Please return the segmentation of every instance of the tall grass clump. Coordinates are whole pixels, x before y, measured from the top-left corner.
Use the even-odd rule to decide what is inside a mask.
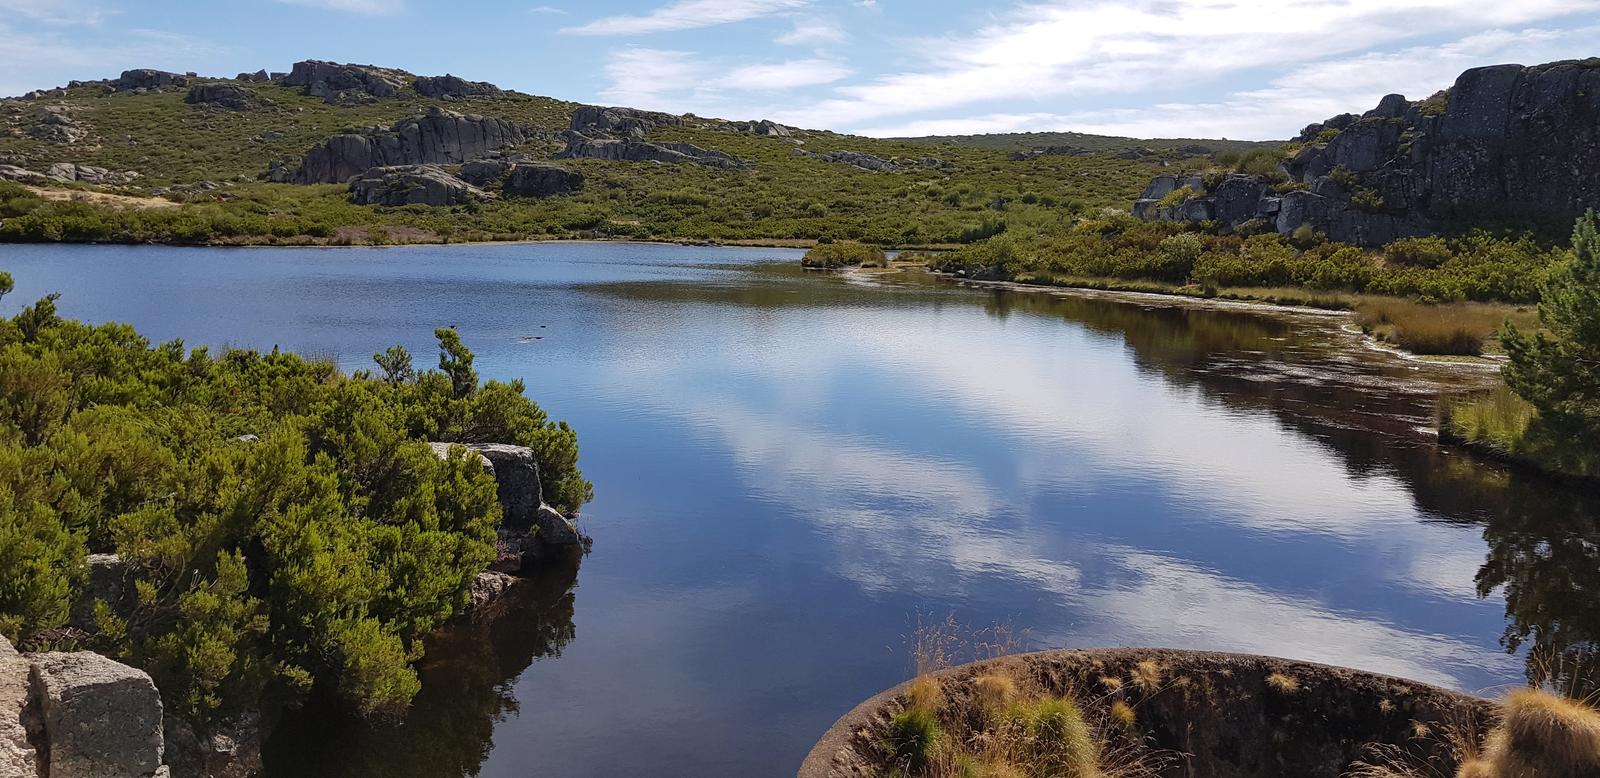
[[[858,243],[833,243],[819,245],[809,250],[802,259],[802,266],[810,268],[835,269],[848,266],[886,266],[887,260],[884,251],[879,247]]]
[[[1429,304],[1399,299],[1375,299],[1362,301],[1356,308],[1357,323],[1365,333],[1416,354],[1478,356],[1482,354],[1486,340],[1506,321],[1508,310],[1495,306]]]
[[[1554,695],[1538,689],[1526,688],[1512,691],[1503,705],[1501,725],[1492,730],[1483,746],[1481,754],[1462,763],[1457,778],[1591,778],[1600,774],[1600,711],[1584,703]]]

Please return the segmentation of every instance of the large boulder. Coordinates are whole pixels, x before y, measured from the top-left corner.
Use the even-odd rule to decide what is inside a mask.
[[[415,90],[424,96],[441,99],[457,99],[476,96],[497,96],[503,92],[498,87],[488,82],[470,81],[449,74],[442,76],[425,76],[416,78],[414,85]]]
[[[90,652],[33,654],[33,675],[48,745],[47,774],[52,778],[144,778],[162,773],[163,741],[162,701],[154,684],[147,673]]]
[[[185,99],[187,104],[211,106],[228,110],[243,111],[257,107],[265,102],[249,89],[238,85],[223,83],[203,83],[191,87]]]
[[[444,110],[434,107],[424,115],[406,118],[387,128],[369,128],[363,132],[338,134],[308,152],[299,167],[288,179],[301,184],[346,182],[353,176],[373,168],[407,165],[451,165],[464,163],[522,143],[527,139],[521,127],[501,119]]]
[[[72,114],[68,106],[40,105],[32,112],[32,122],[29,133],[32,137],[49,142],[68,144],[75,143],[88,135],[88,130]]]
[[[469,592],[468,612],[478,612],[507,593],[516,582],[516,577],[506,573],[493,571],[485,571],[477,575],[471,584]]]
[[[189,78],[185,75],[152,69],[143,68],[122,71],[120,77],[108,83],[114,90],[118,92],[140,90],[154,91],[163,89],[189,86]]]
[[[39,778],[41,774],[41,754],[36,745],[42,741],[42,724],[32,692],[31,667],[28,661],[17,652],[4,636],[0,636],[0,775],[9,778]]]
[[[585,105],[575,110],[570,123],[570,130],[587,135],[620,135],[642,140],[647,132],[661,126],[677,126],[683,124],[682,117],[664,113],[645,111],[630,108],[591,106]]]
[[[1213,218],[1231,227],[1236,226],[1261,217],[1267,189],[1266,183],[1248,175],[1231,175],[1222,181],[1211,194],[1213,205]]]
[[[395,97],[412,81],[412,77],[403,71],[369,65],[342,64],[324,61],[310,60],[295,63],[290,73],[281,80],[284,85],[302,87],[306,95],[320,98],[329,104],[352,104]]]
[[[557,159],[595,159],[636,162],[653,162],[669,164],[693,163],[711,167],[730,169],[743,167],[739,160],[723,152],[703,148],[687,143],[652,142],[630,139],[609,139],[593,138],[576,131],[567,131],[566,135],[567,147],[553,157]]]
[[[546,197],[578,192],[584,188],[585,178],[582,173],[561,166],[533,163],[515,163],[505,176],[502,190],[505,195],[512,197]]]
[[[503,444],[457,444],[436,442],[429,445],[438,457],[446,457],[454,447],[459,446],[476,455],[497,483],[497,494],[502,507],[502,524],[497,530],[498,555],[491,571],[510,573],[519,572],[527,562],[557,548],[578,546],[583,540],[572,520],[544,503],[538,466],[532,450],[526,447]]]
[[[426,165],[404,165],[371,168],[350,181],[350,201],[355,204],[396,206],[409,205],[445,206],[462,204],[487,197],[486,193],[436,166]]]
[[[898,164],[873,155],[852,151],[841,151],[818,153],[811,152],[800,149],[795,149],[790,153],[794,156],[807,157],[830,163],[850,165],[867,171],[890,172],[901,170]]]

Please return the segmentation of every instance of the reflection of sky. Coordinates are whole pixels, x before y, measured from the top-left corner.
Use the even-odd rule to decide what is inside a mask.
[[[17,274],[17,302],[60,289],[67,315],[130,321],[155,337],[331,352],[347,367],[398,341],[430,364],[432,327],[457,323],[485,378],[525,377],[532,397],[580,430],[584,469],[598,493],[582,520],[597,542],[578,575],[572,644],[507,680],[522,707],[499,723],[481,775],[790,774],[817,733],[861,698],[904,677],[903,638],[916,611],[952,612],[977,627],[1009,619],[1043,646],[1150,645],[1254,651],[1361,667],[1476,689],[1517,676],[1517,664],[1494,644],[1504,625],[1500,601],[1478,602],[1471,581],[1486,552],[1476,526],[1423,520],[1405,481],[1381,469],[1356,475],[1338,453],[1266,412],[1231,404],[1208,387],[1168,383],[1113,327],[1096,332],[1051,316],[985,314],[980,293],[861,290],[826,277],[741,273],[706,264],[757,260],[786,252],[576,244],[341,251],[237,251],[9,246],[0,266]],[[1150,323],[1150,334],[1180,341],[1182,318]]]
[[[1392,475],[1352,476],[1337,455],[1264,414],[1231,410],[1193,388],[1173,388],[1135,369],[1120,345],[1055,322],[1008,319],[1001,327],[972,309],[914,322],[897,310],[852,310],[792,317],[781,330],[796,334],[818,319],[829,322],[827,336],[772,339],[770,330],[725,322],[733,334],[721,360],[625,360],[612,365],[616,375],[662,387],[677,404],[658,408],[727,446],[746,488],[782,505],[832,538],[834,572],[868,591],[937,592],[940,601],[961,601],[966,591],[1003,580],[1023,598],[1053,597],[1071,630],[1032,625],[1055,643],[1151,644],[1251,651],[1348,665],[1467,687],[1515,670],[1515,661],[1483,641],[1501,615],[1474,595],[1471,579],[1484,555],[1476,530],[1422,522],[1405,485]],[[943,427],[936,436],[887,411],[895,404],[916,406],[915,424]],[[862,416],[848,406],[883,408],[886,414]],[[1460,630],[1462,621],[1491,628]]]

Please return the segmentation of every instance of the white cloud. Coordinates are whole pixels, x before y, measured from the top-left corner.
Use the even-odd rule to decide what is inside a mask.
[[[0,16],[53,25],[76,25],[95,26],[118,12],[69,0],[0,0]]]
[[[1142,137],[1166,137],[1282,139],[1294,135],[1303,125],[1345,112],[1360,112],[1372,107],[1384,95],[1395,91],[1417,100],[1449,86],[1463,69],[1499,62],[1534,63],[1589,55],[1600,26],[1563,29],[1490,30],[1447,43],[1317,62],[1293,68],[1260,88],[1235,92],[1216,102],[1160,103],[1146,106],[1059,113],[1043,112],[999,113],[957,118],[936,118],[862,128],[862,134],[884,137],[1062,130]]]
[[[841,63],[825,59],[806,59],[789,61],[776,64],[763,64],[740,67],[716,81],[714,85],[731,89],[767,91],[789,89],[837,82],[851,75],[853,71]]]
[[[817,45],[843,42],[849,37],[837,21],[832,19],[810,18],[795,20],[792,30],[777,37],[774,42],[784,45]]]
[[[606,17],[581,25],[564,29],[565,33],[579,35],[634,35],[685,30],[745,21],[805,6],[810,0],[678,0],[641,15],[625,15]]]
[[[529,13],[537,14],[558,15],[565,15],[569,12],[563,9],[547,5],[540,5],[529,9]]]
[[[403,10],[404,4],[402,0],[277,0],[285,4],[325,9],[344,12],[373,15],[383,15],[395,13]]]
[[[932,113],[988,103],[1035,102],[1043,98],[1121,96],[1160,89],[1204,90],[1221,77],[1260,68],[1287,68],[1364,51],[1406,39],[1512,26],[1596,8],[1594,0],[1529,0],[1517,3],[1463,3],[1452,0],[1350,0],[1336,4],[1315,0],[1225,0],[1180,4],[1154,0],[1091,4],[1054,0],[1017,6],[997,22],[974,32],[915,42],[928,58],[927,67],[883,75],[870,83],[841,86],[832,98],[792,107],[774,119],[811,126],[856,127],[887,117]]]
[[[639,47],[627,47],[613,54],[603,70],[611,84],[601,94],[606,101],[625,105],[712,114],[736,106],[730,93],[753,93],[781,91],[836,82],[853,73],[844,63],[819,58],[729,67],[725,62],[710,60],[690,52]]]

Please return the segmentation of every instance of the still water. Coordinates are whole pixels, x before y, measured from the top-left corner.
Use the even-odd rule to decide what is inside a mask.
[[[580,565],[541,571],[498,616],[445,631],[420,667],[425,689],[400,728],[373,728],[314,707],[287,716],[267,749],[272,776],[428,778],[558,776],[776,776],[792,774],[816,737],[859,700],[908,676],[907,638],[921,618],[1025,627],[1030,647],[1151,645],[1255,652],[1347,665],[1485,693],[1522,679],[1535,641],[1575,663],[1592,654],[1600,619],[1600,512],[1592,498],[1438,449],[1427,435],[1436,393],[1484,380],[1363,348],[1335,319],[971,288],[920,276],[806,275],[788,251],[602,243],[330,250],[0,246],[0,268],[14,273],[17,289],[4,308],[59,290],[64,315],[131,322],[154,339],[305,351],[356,369],[393,343],[429,355],[435,326],[454,325],[475,352],[484,378],[525,378],[531,396],[580,431],[583,470],[596,486],[581,523],[595,543]]]

